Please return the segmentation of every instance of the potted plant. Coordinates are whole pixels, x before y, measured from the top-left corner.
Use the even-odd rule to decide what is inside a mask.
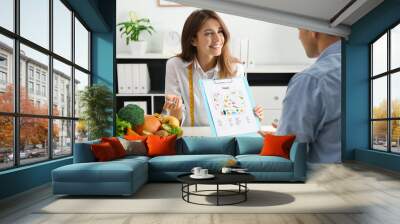
[[[120,23],[116,25],[120,27],[119,30],[121,33],[121,37],[125,35],[126,44],[130,46],[132,53],[137,54],[143,54],[146,52],[147,42],[143,40],[140,39],[140,35],[145,31],[151,35],[154,31],[154,29],[150,24],[150,20],[147,18],[138,18],[136,14],[130,11],[129,16],[130,20]]]
[[[112,93],[109,88],[104,85],[100,84],[96,84],[86,87],[80,94],[80,107],[83,109],[81,119],[83,119],[88,131],[88,136],[89,140],[91,140],[103,137],[110,136],[110,132],[108,131],[112,126],[112,120],[113,110],[112,112],[113,100]]]

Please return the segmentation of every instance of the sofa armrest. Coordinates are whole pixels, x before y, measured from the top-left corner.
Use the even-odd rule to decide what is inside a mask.
[[[307,145],[306,143],[302,143],[294,142],[292,146],[290,153],[290,159],[293,163],[294,168],[293,173],[293,177],[295,181],[305,181],[306,179],[306,165],[307,157],[306,159],[307,153]]]
[[[91,145],[100,143],[100,141],[99,140],[96,140],[92,141],[79,143],[75,143],[74,148],[73,159],[73,163],[78,163],[95,162],[96,160],[91,150]]]

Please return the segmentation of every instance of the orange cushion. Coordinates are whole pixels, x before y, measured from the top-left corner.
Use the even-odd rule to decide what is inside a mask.
[[[126,156],[126,152],[123,146],[120,142],[118,138],[114,137],[103,137],[101,140],[101,142],[109,142],[112,147],[114,151],[117,158],[125,157]]]
[[[127,140],[133,141],[140,140],[145,143],[148,136],[132,135],[126,135],[123,137]]]
[[[176,135],[169,136],[163,137],[156,135],[150,135],[152,136],[148,136],[146,142],[147,142],[148,152],[148,156],[155,157],[153,156],[170,155],[175,155],[176,153]]]
[[[265,156],[279,156],[288,159],[290,158],[290,149],[296,137],[295,135],[280,136],[276,136],[271,134],[266,134],[264,138],[264,144],[262,149],[261,150],[260,155]]]
[[[112,146],[109,142],[104,142],[97,144],[93,144],[91,145],[91,149],[97,161],[107,161],[112,160],[117,158],[117,157],[114,150]]]

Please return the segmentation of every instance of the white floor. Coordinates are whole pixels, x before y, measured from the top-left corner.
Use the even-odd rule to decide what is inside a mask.
[[[31,224],[70,223],[80,223],[87,224],[91,223],[124,224],[132,223],[145,224],[168,223],[175,224],[184,223],[215,224],[224,223],[235,224],[244,223],[248,224],[257,223],[302,223],[306,224],[319,223],[363,223],[396,224],[400,223],[400,174],[390,172],[356,163],[347,163],[338,165],[321,165],[310,169],[307,183],[319,185],[347,201],[361,202],[366,205],[360,213],[350,214],[346,213],[326,214],[309,213],[305,214],[122,214],[39,214],[34,212],[46,204],[53,202],[55,198],[51,193],[50,185],[43,186],[33,190],[13,197],[0,202],[0,223],[27,223]]]

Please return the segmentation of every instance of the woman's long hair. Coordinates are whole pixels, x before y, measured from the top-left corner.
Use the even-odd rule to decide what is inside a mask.
[[[210,10],[206,10],[197,10],[191,13],[191,14],[186,20],[182,31],[181,40],[182,53],[177,56],[188,62],[193,61],[197,53],[197,48],[192,45],[192,41],[196,36],[201,27],[206,21],[210,19],[214,19],[218,21],[221,26],[225,41],[221,51],[221,55],[217,59],[220,67],[220,71],[219,78],[226,78],[231,77],[235,75],[234,64],[239,62],[239,60],[231,56],[230,49],[229,51],[230,34],[226,26],[222,20],[217,14],[216,12]]]

